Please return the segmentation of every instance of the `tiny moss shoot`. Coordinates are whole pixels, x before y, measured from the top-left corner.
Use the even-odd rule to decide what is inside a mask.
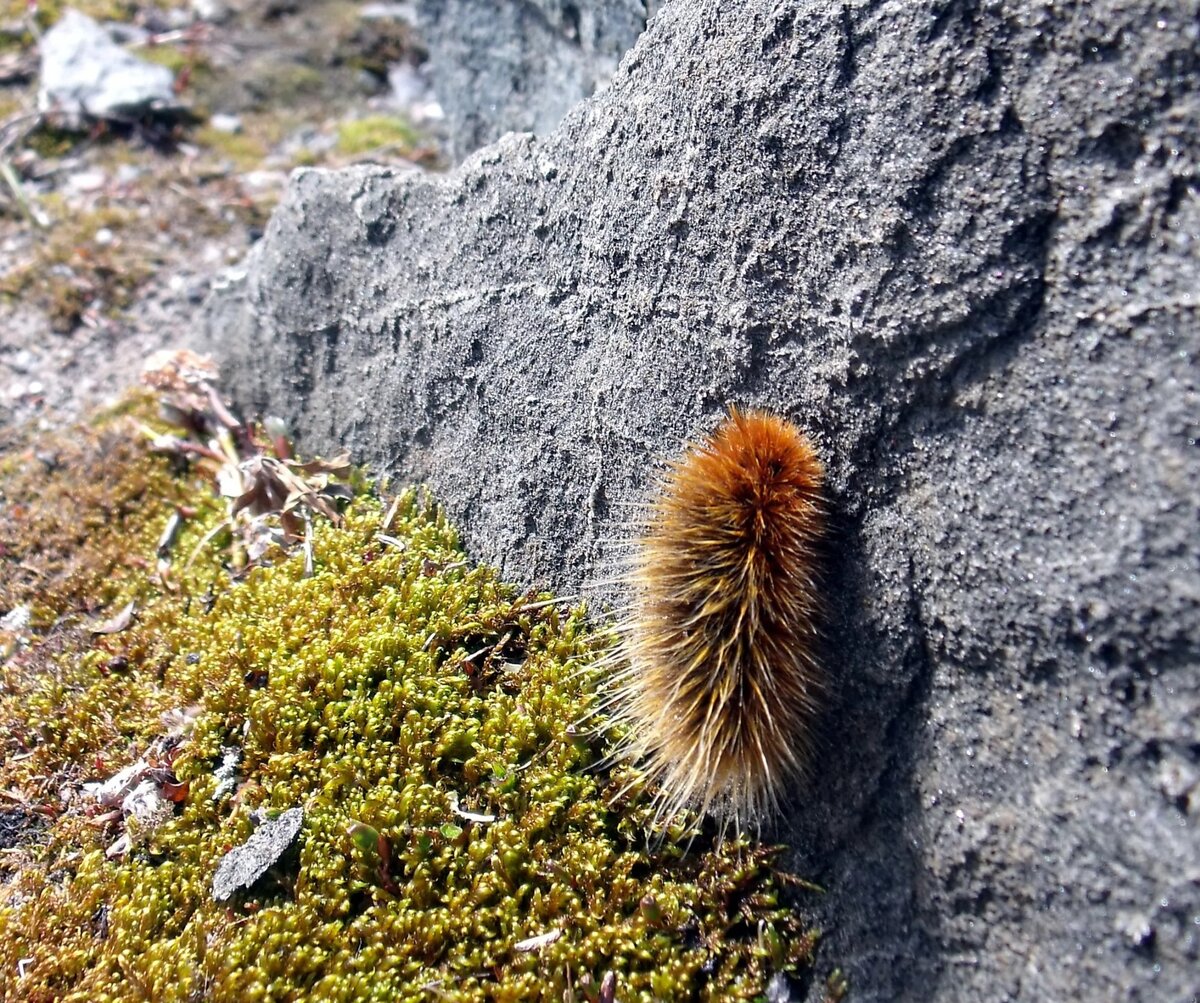
[[[684,821],[647,848],[654,804],[630,767],[600,768],[605,742],[575,727],[591,707],[594,664],[611,639],[590,629],[583,610],[502,583],[494,570],[469,563],[450,524],[424,495],[413,490],[387,500],[360,477],[339,525],[313,518],[309,570],[302,550],[277,547],[244,574],[227,566],[230,549],[218,530],[226,509],[194,467],[143,449],[150,402],[144,399],[70,436],[12,452],[0,462],[3,610],[31,607],[31,627],[9,632],[0,689],[3,813],[44,820],[21,831],[0,859],[0,996],[11,1001],[448,1001],[599,1000],[607,978],[621,1001],[761,999],[771,973],[810,965],[816,939],[781,902],[769,850],[738,841],[715,848]],[[157,748],[178,801],[169,820],[151,832],[83,797],[81,784],[101,780]],[[212,878],[221,859],[254,832],[254,819],[305,809],[294,853],[265,881],[221,904],[211,897]],[[167,521],[182,514],[170,575],[154,574]],[[95,623],[133,600],[137,611],[129,625],[100,634]],[[217,771],[231,748],[238,758],[236,789],[223,788]],[[127,835],[129,852],[111,851]]]
[[[402,155],[415,149],[419,141],[418,133],[407,121],[391,116],[377,115],[340,123],[337,136],[337,151],[343,155],[354,156],[377,151],[389,151]]]

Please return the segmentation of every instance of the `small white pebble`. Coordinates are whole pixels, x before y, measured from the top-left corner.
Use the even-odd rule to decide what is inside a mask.
[[[212,115],[209,121],[212,128],[222,133],[229,134],[240,134],[243,130],[243,124],[241,119],[238,115],[223,113],[217,113]]]

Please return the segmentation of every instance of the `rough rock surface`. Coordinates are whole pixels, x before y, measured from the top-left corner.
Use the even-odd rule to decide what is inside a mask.
[[[550,132],[573,106],[609,81],[624,53],[633,45],[658,5],[657,0],[521,0],[498,4],[491,0],[418,0],[417,11],[422,37],[429,50],[433,88],[446,115],[450,152],[459,158],[510,131]]]
[[[657,459],[714,422],[728,401],[773,406],[808,427],[828,464],[836,527],[831,548],[828,665],[835,689],[813,778],[781,832],[797,848],[796,865],[829,889],[811,904],[828,932],[821,963],[844,968],[858,1000],[1192,1000],[1200,967],[1200,622],[1197,290],[1200,286],[1200,77],[1197,3],[1104,1],[1088,4],[749,1],[722,5],[676,0],[664,6],[606,89],[545,138],[507,137],[443,178],[379,168],[299,173],[243,275],[213,300],[207,329],[243,403],[286,416],[313,449],[341,446],[406,480],[431,481],[479,557],[503,562],[509,575],[571,590],[607,572],[605,538],[621,535],[619,501],[642,497]]]
[[[120,118],[179,106],[173,91],[174,74],[170,69],[138,58],[117,44],[100,24],[78,11],[69,8],[42,40],[40,82],[38,105],[41,110],[55,109],[75,118]]]

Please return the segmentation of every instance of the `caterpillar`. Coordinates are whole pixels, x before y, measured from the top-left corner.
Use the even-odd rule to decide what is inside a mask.
[[[807,438],[792,423],[766,412],[731,409],[719,428],[668,465],[640,524],[624,579],[631,606],[619,624],[610,701],[626,735],[620,754],[638,761],[655,794],[660,821],[690,807],[740,829],[777,813],[787,785],[803,773],[811,758],[813,725],[824,686],[817,653],[821,609],[820,552],[826,525],[823,465]]]

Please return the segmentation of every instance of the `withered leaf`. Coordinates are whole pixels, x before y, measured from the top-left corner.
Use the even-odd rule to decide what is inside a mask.
[[[308,475],[321,474],[327,474],[341,478],[346,478],[350,476],[353,469],[348,452],[344,452],[329,460],[315,459],[302,464],[291,461],[287,464],[293,469]]]
[[[174,803],[181,803],[185,801],[189,792],[189,783],[185,781],[183,782],[174,782],[168,779],[164,779],[159,782],[158,787],[159,792],[162,797]]]
[[[555,942],[562,936],[562,929],[556,929],[528,938],[513,944],[513,950],[520,953],[526,953],[538,950]]]
[[[136,606],[134,601],[130,601],[116,614],[111,618],[89,627],[91,633],[101,635],[115,634],[125,630],[131,625]]]

